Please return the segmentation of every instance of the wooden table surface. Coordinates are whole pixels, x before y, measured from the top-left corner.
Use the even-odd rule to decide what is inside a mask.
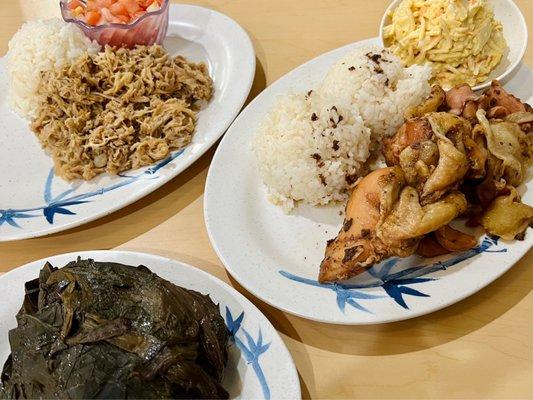
[[[504,276],[472,297],[441,311],[409,321],[372,326],[336,326],[312,322],[280,312],[253,297],[229,277],[210,245],[204,224],[202,205],[205,180],[213,149],[177,178],[138,202],[95,222],[53,236],[10,243],[0,243],[0,271],[7,271],[32,260],[60,253],[85,250],[118,248],[159,254],[189,263],[230,283],[255,303],[277,328],[293,357],[299,372],[304,398],[533,398],[533,251],[527,255]],[[322,53],[348,43],[375,36],[381,16],[387,5],[386,0],[199,0],[189,2],[218,10],[235,19],[247,30],[254,43],[258,64],[250,100],[273,81],[302,63]],[[24,20],[58,15],[57,0],[1,0],[5,3],[0,14],[0,55],[6,54],[8,40]],[[533,26],[533,0],[517,0],[531,30]],[[525,62],[533,67],[533,35],[530,36]]]

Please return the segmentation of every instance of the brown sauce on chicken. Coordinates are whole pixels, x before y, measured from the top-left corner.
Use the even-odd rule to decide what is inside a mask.
[[[482,225],[489,234],[500,236],[505,239],[522,238],[526,229],[533,222],[533,207],[522,203],[515,188],[522,183],[533,158],[533,115],[531,107],[508,93],[495,81],[482,96],[475,95],[468,85],[459,85],[446,93],[439,87],[434,87],[429,98],[420,105],[407,110],[405,122],[393,137],[384,139],[382,151],[388,167],[375,170],[362,179],[353,190],[345,211],[345,221],[339,235],[328,243],[320,269],[319,282],[344,280],[359,274],[385,258],[393,256],[406,257],[416,252],[423,256],[431,257],[472,248],[478,243],[475,237],[451,228],[448,224],[458,217],[469,214],[470,220]]]

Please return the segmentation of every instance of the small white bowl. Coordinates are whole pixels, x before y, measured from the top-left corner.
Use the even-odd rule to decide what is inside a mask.
[[[517,5],[511,0],[488,0],[488,4],[494,10],[495,19],[501,22],[503,27],[503,34],[508,46],[508,50],[501,62],[490,75],[488,80],[474,87],[475,91],[484,89],[490,86],[491,81],[495,79],[503,81],[518,67],[525,53],[528,40],[528,29],[523,15]],[[390,23],[389,13],[399,5],[402,0],[393,0],[387,9],[381,21],[379,35],[381,44],[385,47],[383,36],[384,27]]]

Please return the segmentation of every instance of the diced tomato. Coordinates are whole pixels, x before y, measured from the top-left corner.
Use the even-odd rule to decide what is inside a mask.
[[[115,17],[110,11],[108,8],[104,7],[100,9],[100,11],[104,19],[109,23],[114,23],[116,18]]]
[[[117,2],[113,4],[109,7],[109,11],[114,15],[117,16],[121,15],[124,16],[128,16],[128,12],[126,8],[125,8],[123,4],[117,1]]]
[[[154,1],[146,10],[148,12],[152,12],[156,11],[160,9],[160,7],[157,2],[158,1]]]
[[[131,21],[131,18],[129,16],[125,15],[116,15],[116,18],[121,22],[127,24]]]
[[[112,23],[123,23],[122,19],[118,18],[120,16],[113,15],[108,8],[104,8],[101,10],[102,14],[107,21],[107,22]],[[130,18],[127,16],[126,16],[126,17]]]
[[[68,4],[68,8],[71,10],[73,10],[80,6],[83,7],[83,4],[78,0],[71,0]]]
[[[83,7],[80,6],[76,8],[77,9],[72,10],[72,14],[79,17],[80,16],[84,14],[84,10]]]
[[[101,14],[97,11],[88,11],[86,14],[86,20],[89,25],[97,25],[101,17]]]
[[[99,8],[108,8],[115,2],[112,0],[95,0],[96,3]]]
[[[137,0],[143,3],[141,4],[146,6],[143,8],[147,8],[152,5],[156,5],[160,8],[162,5],[164,0]]]
[[[142,10],[140,6],[137,2],[136,0],[118,0],[127,10],[130,15],[131,16],[138,12]]]
[[[68,6],[71,11],[77,18],[85,20],[88,24],[95,25],[110,23],[129,23],[133,20],[139,18],[147,12],[151,12],[159,10],[165,0],[86,0],[85,4],[80,0],[69,0]]]
[[[89,0],[87,1],[86,10],[89,11],[98,11],[98,7],[94,0]]]
[[[131,19],[134,20],[138,18],[139,18],[145,14],[146,14],[146,11],[142,10],[139,11],[135,13],[136,14],[131,15]]]
[[[137,0],[137,1],[140,6],[141,7],[145,9],[152,4],[155,0]]]

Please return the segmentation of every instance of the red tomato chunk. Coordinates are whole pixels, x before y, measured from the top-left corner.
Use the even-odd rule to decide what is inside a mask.
[[[74,17],[92,26],[107,24],[111,23],[128,24],[134,21],[146,13],[159,10],[162,4],[163,0],[87,0],[86,5],[79,0],[69,0],[68,7]]]

